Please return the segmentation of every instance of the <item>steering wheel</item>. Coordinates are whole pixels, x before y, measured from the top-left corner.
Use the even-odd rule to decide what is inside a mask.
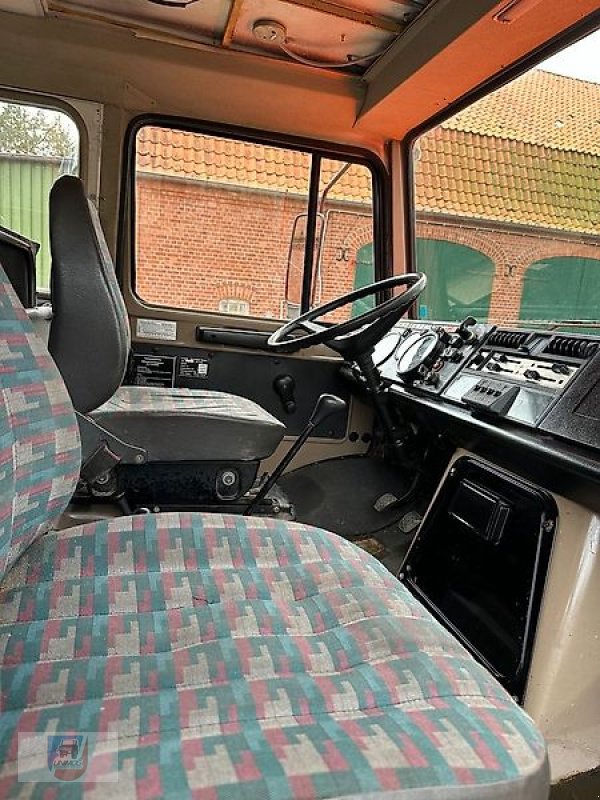
[[[411,273],[382,280],[348,293],[334,300],[308,311],[283,325],[269,337],[268,347],[278,352],[294,352],[316,345],[325,344],[346,357],[353,358],[369,351],[393,326],[407,311],[426,287],[427,279],[423,273]],[[402,294],[395,296],[349,320],[333,324],[327,324],[316,322],[319,318],[356,301],[375,294],[381,291],[390,290],[402,286],[408,287]],[[305,332],[299,335],[300,330]]]

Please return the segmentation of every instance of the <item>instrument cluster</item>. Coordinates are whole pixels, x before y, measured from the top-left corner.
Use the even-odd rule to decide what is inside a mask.
[[[470,316],[459,325],[437,325],[413,321],[402,321],[376,346],[373,358],[383,377],[388,380],[436,394],[440,393],[449,381],[466,362],[491,328],[479,324]]]
[[[384,382],[394,390],[417,394],[434,395],[445,401],[459,405],[476,415],[484,415],[489,419],[505,417],[510,420],[530,427],[544,429],[545,422],[567,398],[577,413],[580,391],[579,376],[589,362],[595,360],[600,375],[600,336],[586,336],[527,330],[511,330],[478,323],[470,316],[459,324],[445,324],[407,320],[400,322],[375,348],[373,358]],[[573,433],[569,423],[564,432],[553,430],[554,435],[571,437]],[[600,382],[597,394],[600,401]]]

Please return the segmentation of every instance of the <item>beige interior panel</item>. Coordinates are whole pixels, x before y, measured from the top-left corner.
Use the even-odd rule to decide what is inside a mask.
[[[559,522],[544,596],[525,702],[525,707],[537,722],[548,743],[554,780],[600,767],[600,516],[562,497],[555,497],[559,510]]]

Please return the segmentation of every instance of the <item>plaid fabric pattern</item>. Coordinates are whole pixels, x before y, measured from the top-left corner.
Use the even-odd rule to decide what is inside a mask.
[[[7,572],[19,556],[36,538],[48,530],[64,509],[74,490],[79,471],[80,461],[78,430],[69,397],[57,370],[40,339],[36,335],[4,272],[0,266],[0,576]]]
[[[2,661],[2,713],[0,725],[0,794],[54,798],[57,786],[16,783],[17,733],[89,730],[116,731],[119,737],[118,755],[105,752],[106,766],[119,774],[110,796],[261,800],[318,799],[423,787],[476,789],[510,785],[545,770],[545,745],[529,719],[491,678],[379,562],[338,536],[306,526],[265,519],[180,513],[117,519],[49,534],[34,544],[0,584],[0,657]],[[101,788],[81,784],[60,787],[60,797],[107,796]]]

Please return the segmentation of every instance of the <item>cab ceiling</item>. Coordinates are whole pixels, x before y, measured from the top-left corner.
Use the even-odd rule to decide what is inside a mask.
[[[435,0],[291,0],[0,0],[0,10],[98,22],[127,29],[144,38],[161,40],[194,42],[212,48],[237,50],[290,61],[296,60],[317,67],[333,67],[360,74],[376,61]]]

